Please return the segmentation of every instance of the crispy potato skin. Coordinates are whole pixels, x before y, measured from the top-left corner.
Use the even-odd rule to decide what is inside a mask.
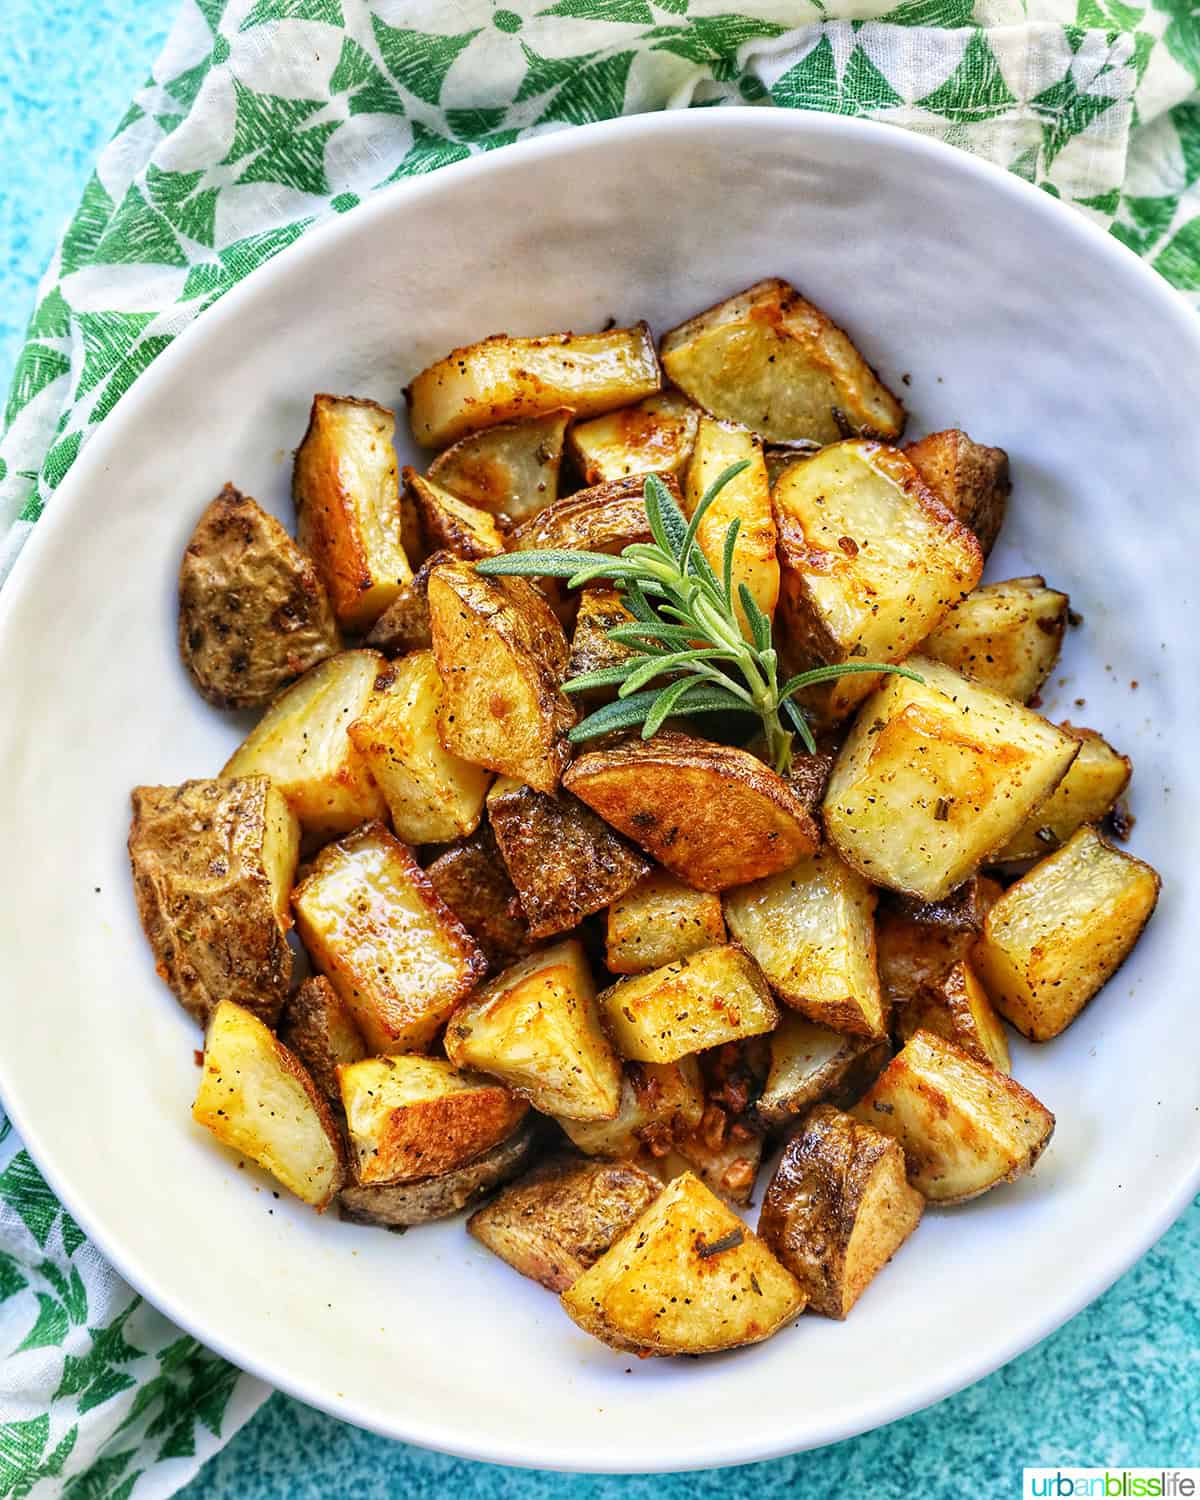
[[[430,554],[419,567],[410,582],[402,586],[393,601],[375,623],[364,639],[364,645],[393,657],[407,655],[414,651],[431,649],[432,639],[427,593],[429,577],[435,567],[455,560],[455,554],[444,549]]]
[[[759,1235],[806,1291],[810,1311],[843,1320],[866,1287],[917,1226],[925,1207],[922,1195],[907,1184],[904,1150],[888,1136],[826,1104],[811,1111],[800,1130],[790,1138],[767,1192],[758,1226]]]
[[[519,898],[487,824],[482,824],[475,834],[444,851],[425,870],[439,896],[464,925],[485,954],[492,973],[527,955],[532,947],[528,925]]]
[[[308,1070],[314,1082],[340,1116],[342,1106],[337,1071],[339,1066],[359,1061],[365,1056],[365,1044],[353,1016],[324,975],[309,977],[285,1002],[278,1029],[279,1037]]]
[[[927,992],[937,992],[955,965],[968,958],[982,929],[987,912],[1003,892],[1001,885],[987,877],[976,876],[944,903],[923,903],[891,893],[876,915],[876,942],[877,962],[882,992],[889,1007],[903,1007]]]
[[[509,537],[509,550],[565,549],[617,554],[630,544],[650,542],[652,538],[644,502],[645,475],[634,475],[626,478],[610,481],[573,493],[516,527]],[[682,497],[677,480],[670,474],[658,476],[682,508]]]
[[[769,1039],[770,1067],[754,1111],[758,1120],[768,1131],[785,1130],[817,1103],[829,1102],[843,1107],[861,1095],[891,1058],[890,1043],[834,1031],[794,1012],[787,1012]]]
[[[178,636],[181,658],[199,692],[216,707],[244,709],[263,706],[282,688],[318,662],[340,650],[340,638],[325,589],[313,563],[276,520],[229,483],[203,512],[187,545],[180,567]]]
[[[554,503],[558,496],[559,474],[567,425],[573,413],[564,408],[521,422],[501,424],[467,436],[435,458],[427,477],[467,502],[497,517],[504,526],[514,525]]]
[[[895,1032],[901,1044],[922,1029],[937,1034],[958,1045],[968,1054],[1006,1074],[1012,1071],[1007,1037],[1003,1026],[970,963],[963,960],[954,964],[936,988],[925,988],[899,1011]]]
[[[985,556],[991,551],[1003,523],[1011,486],[1008,455],[1004,450],[975,443],[961,430],[951,429],[937,432],[905,447],[905,452],[924,480],[947,508],[975,533]]]
[[[554,1292],[562,1293],[598,1259],[660,1193],[661,1182],[633,1163],[589,1160],[565,1152],[538,1165],[534,1170],[502,1191],[492,1202],[475,1212],[467,1222],[468,1233],[517,1271]]]
[[[401,471],[406,489],[416,506],[426,551],[443,550],[461,558],[473,561],[505,551],[504,539],[492,514],[464,500],[419,474],[410,466]]]
[[[631,648],[608,638],[608,631],[618,626],[631,623],[634,618],[624,605],[615,589],[603,587],[591,587],[580,592],[565,680],[620,664],[631,655]],[[609,700],[616,694],[616,688],[591,690],[577,697],[591,706]]]
[[[820,832],[804,805],[783,779],[748,752],[675,733],[659,733],[651,741],[631,740],[609,749],[588,752],[571,764],[562,784],[684,882],[700,890],[719,891],[784,869],[820,845]]]
[[[176,787],[137,787],[132,794],[133,815],[128,844],[138,911],[158,972],[191,1016],[204,1025],[219,1001],[232,1000],[273,1026],[288,992],[293,959],[284,934],[291,925],[288,896],[298,857],[299,831],[294,817],[265,776],[196,781]]]
[[[1025,703],[1031,700],[1045,682],[1058,659],[1069,616],[1070,600],[1065,593],[1047,588],[1040,575],[982,585],[956,604],[922,645],[922,653],[955,668],[965,676]]]
[[[586,486],[592,486],[646,472],[680,474],[686,467],[695,441],[698,413],[695,407],[677,392],[667,391],[585,423],[576,424],[569,433],[568,447]]]

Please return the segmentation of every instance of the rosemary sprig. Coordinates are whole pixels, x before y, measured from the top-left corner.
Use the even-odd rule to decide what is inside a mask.
[[[667,718],[733,710],[759,717],[769,761],[781,775],[789,772],[796,735],[810,753],[816,748],[809,722],[793,695],[810,686],[854,673],[896,673],[921,681],[912,670],[887,664],[856,661],[811,669],[781,682],[771,624],[744,583],[733,589],[733,562],[740,521],[734,517],[725,535],[719,579],[697,542],[699,524],[720,493],[747,465],[745,460],[727,468],[710,486],[688,521],[658,475],[646,477],[644,495],[652,542],[630,544],[618,556],[567,549],[505,553],[476,563],[478,573],[493,576],[557,577],[576,589],[599,579],[611,580],[633,620],[608,630],[609,639],[631,648],[631,654],[618,665],[577,676],[562,685],[567,694],[617,686],[617,698],[581,720],[569,733],[575,744],[612,731],[641,727],[642,738],[651,739]],[[735,605],[739,602],[749,630],[744,634]],[[666,675],[668,683],[648,686]]]

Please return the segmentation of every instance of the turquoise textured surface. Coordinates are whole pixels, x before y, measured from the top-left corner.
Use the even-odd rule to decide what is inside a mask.
[[[1152,1252],[1110,1292],[1036,1350],[954,1399],[873,1434],[818,1452],[754,1466],[736,1479],[712,1473],[669,1480],[580,1478],[511,1472],[429,1454],[361,1433],[277,1395],[186,1492],[190,1500],[268,1500],[354,1494],[359,1500],[451,1490],[486,1500],[512,1491],[535,1500],[551,1495],[590,1500],[647,1500],[666,1491],[707,1500],[737,1481],[770,1496],[867,1492],[883,1500],[915,1494],[940,1500],[962,1493],[1017,1495],[1024,1465],[1085,1464],[1131,1465],[1200,1464],[1200,1209],[1198,1203]],[[43,266],[89,172],[93,157],[141,81],[172,17],[176,0],[2,0],[0,7],[0,378],[6,380]],[[397,1351],[396,1386],[420,1377]],[[904,1351],[881,1351],[902,1378]],[[934,1290],[928,1315],[938,1316]]]

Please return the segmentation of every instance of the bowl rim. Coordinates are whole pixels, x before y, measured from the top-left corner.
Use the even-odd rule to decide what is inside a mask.
[[[1059,234],[1077,239],[1081,252],[1110,262],[1116,275],[1133,276],[1200,352],[1200,321],[1179,293],[1134,252],[1093,221],[1004,168],[936,139],[884,123],[817,111],[733,105],[713,110],[660,111],[559,129],[389,185],[361,202],[351,214],[333,216],[273,256],[192,321],[144,373],[90,439],[19,554],[0,596],[0,651],[5,648],[8,623],[27,589],[35,587],[41,553],[80,507],[91,479],[117,451],[126,428],[137,423],[142,401],[191,357],[202,336],[219,338],[247,300],[263,295],[281,266],[289,269],[341,237],[360,234],[407,204],[454,184],[466,190],[475,177],[519,160],[532,164],[602,140],[617,144],[642,137],[703,135],[714,130],[794,137],[798,147],[810,136],[878,139],[930,169],[977,178],[1051,222]],[[521,1443],[473,1442],[463,1423],[408,1425],[401,1410],[389,1421],[358,1409],[354,1402],[276,1368],[231,1337],[215,1337],[160,1284],[155,1272],[125,1256],[118,1227],[95,1221],[89,1211],[86,1185],[68,1181],[38,1133],[36,1103],[22,1097],[0,1055],[0,1102],[42,1176],[106,1260],[139,1295],[188,1334],[245,1372],[327,1414],[380,1435],[459,1457],[511,1467],[605,1474],[694,1471],[697,1454],[685,1441],[664,1439],[662,1457],[650,1469],[623,1467],[601,1437],[587,1446],[557,1447],[551,1433],[537,1454]],[[719,1439],[704,1456],[705,1467],[718,1468],[766,1460],[846,1440],[931,1406],[1000,1368],[1053,1333],[1103,1293],[1160,1239],[1200,1191],[1200,1157],[1191,1172],[1164,1186],[1153,1211],[1106,1238],[1092,1271],[1046,1313],[1015,1320],[983,1349],[977,1346],[932,1373],[910,1377],[894,1396],[876,1398],[817,1431],[786,1419],[772,1433]]]

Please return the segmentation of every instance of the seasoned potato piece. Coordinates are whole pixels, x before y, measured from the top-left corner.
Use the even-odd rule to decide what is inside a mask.
[[[774,771],[746,751],[677,733],[660,733],[648,741],[637,739],[579,756],[564,774],[563,785],[642,847],[666,869],[694,888],[715,892],[782,870],[820,846],[820,830],[796,794]]]
[[[180,567],[178,638],[181,657],[200,694],[220,708],[262,707],[282,688],[312,666],[340,650],[340,640],[326,591],[312,562],[276,520],[229,483],[203,513],[190,538]]]
[[[1047,587],[1039,575],[982,585],[953,607],[922,645],[921,653],[956,669],[965,676],[1025,703],[1034,697],[1057,662],[1069,614],[1069,596]]]
[[[483,974],[487,962],[461,923],[444,904],[406,846],[394,838],[381,823],[371,823],[322,851],[292,896],[299,933],[315,965],[325,973],[353,1015],[369,1048],[375,1053],[416,1051],[428,1045],[461,999]]]
[[[975,537],[936,500],[907,459],[897,451],[872,441],[838,443],[787,469],[772,491],[782,568],[779,612],[789,668],[795,670],[862,659],[888,663],[901,662],[978,582],[984,561]],[[879,678],[861,672],[809,691],[810,703],[829,721],[840,719],[872,692]]]
[[[923,677],[922,683],[893,676],[865,703],[837,759],[823,805],[826,832],[844,859],[874,882],[931,901],[943,899],[1004,845],[1063,777],[1078,752],[1078,743],[1035,713],[929,659],[913,657],[908,664]]]
[[[208,1023],[201,1080],[192,1111],[195,1121],[207,1127],[222,1143],[243,1154],[270,1173],[282,1186],[320,1211],[332,1201],[345,1179],[345,1161],[340,1137],[327,1103],[302,1065],[261,1020],[240,1005],[226,1000],[216,1006]]]
[[[414,651],[431,649],[432,641],[428,601],[428,580],[435,567],[455,560],[454,554],[443,549],[432,553],[422,562],[411,580],[403,586],[393,601],[372,627],[364,639],[364,644],[392,656],[404,656]]]
[[[128,842],[138,912],[160,976],[191,1015],[203,1025],[219,1002],[232,999],[273,1026],[289,989],[292,960],[285,933],[291,925],[290,892],[298,858],[299,828],[287,802],[264,776],[251,776],[225,780],[193,780],[176,787],[137,787],[132,794],[133,814]]]
[[[1032,863],[1061,846],[1085,823],[1098,823],[1108,815],[1128,786],[1132,772],[1132,763],[1128,757],[1120,754],[1096,732],[1064,723],[1060,728],[1079,743],[1079,752],[1066,774],[1046,800],[1041,803],[1022,828],[996,857],[996,864],[1010,866]]]
[[[955,965],[968,957],[982,929],[986,913],[1004,891],[998,883],[978,875],[959,890],[969,892],[966,901],[956,891],[945,906],[916,903],[907,898],[893,899],[878,911],[876,921],[877,964],[882,992],[887,1006],[907,1006],[927,991],[938,992]]]
[[[1012,1071],[1009,1048],[1004,1028],[969,961],[956,962],[936,988],[923,988],[898,1014],[896,1028],[898,1039],[904,1043],[919,1030],[935,1033],[956,1044],[965,1052],[1005,1073]]]
[[[519,1273],[561,1294],[599,1259],[661,1192],[660,1181],[632,1162],[589,1161],[564,1153],[544,1162],[470,1217],[467,1231]]]
[[[515,890],[489,827],[484,823],[472,836],[444,851],[427,868],[426,872],[439,896],[461,921],[486,955],[490,970],[495,971],[528,954],[531,944],[528,925]]]
[[[736,946],[714,946],[648,973],[621,980],[600,994],[599,1003],[616,1046],[624,1057],[643,1062],[670,1062],[697,1051],[771,1031],[779,1019],[766,982],[756,964]]]
[[[984,446],[974,442],[962,430],[950,429],[931,434],[917,442],[906,445],[904,450],[925,481],[945,506],[976,534],[985,556],[991,551],[1002,525],[1011,488],[1008,455],[1003,449]]]
[[[1062,1032],[1124,962],[1154,910],[1161,883],[1152,867],[1109,844],[1093,827],[1085,826],[1007,890],[989,913],[974,955],[980,978],[1000,1013],[1033,1041],[1046,1041]]]
[[[445,842],[474,831],[479,823],[492,774],[444,750],[437,730],[442,696],[441,679],[431,650],[412,654],[382,672],[363,716],[350,723],[346,731],[387,801],[395,833],[410,844]]]
[[[660,389],[662,380],[650,332],[645,322],[634,326],[581,335],[565,333],[525,339],[496,334],[474,345],[458,348],[420,373],[405,391],[414,437],[425,447],[443,447],[466,434],[517,418],[535,418],[567,406],[581,419],[624,406]]]
[[[371,401],[320,394],[314,397],[308,430],[294,458],[293,497],[297,512],[299,543],[311,554],[324,579],[338,623],[349,631],[366,631],[413,575],[404,546],[396,457],[393,446],[395,414]]]
[[[1003,1181],[1011,1181],[1032,1168],[1051,1137],[1055,1118],[1035,1097],[1014,1080],[941,1037],[921,1029],[914,1034],[850,1113],[900,1142],[906,1152],[909,1182],[930,1201],[948,1203],[965,1202]]]
[[[631,648],[609,639],[608,631],[618,626],[631,623],[634,617],[625,607],[615,589],[593,586],[580,592],[565,680],[621,664],[631,653]],[[579,696],[587,703],[597,703],[616,695],[614,689],[595,689]]]
[[[506,777],[493,787],[487,798],[489,824],[529,924],[529,935],[537,941],[575,927],[586,916],[621,898],[650,868],[648,861],[575,797],[562,793],[552,797]]]
[[[693,1171],[710,1190],[734,1205],[744,1207],[750,1204],[763,1153],[764,1139],[761,1132],[742,1120],[731,1121],[721,1106],[710,1104],[705,1110],[701,1124],[691,1132],[679,1138],[662,1164],[669,1181],[684,1171]]]
[[[709,1353],[762,1341],[803,1310],[806,1298],[799,1284],[731,1210],[689,1173],[674,1180],[601,1258],[562,1295],[563,1308],[581,1328],[617,1350],[660,1355]]]
[[[726,933],[720,897],[713,893],[698,891],[662,870],[652,870],[610,907],[607,915],[606,966],[615,974],[639,974],[686,957],[702,948],[725,943]]]
[[[420,475],[410,467],[404,467],[403,478],[408,492],[415,502],[426,549],[444,550],[468,561],[495,555],[505,550],[504,540],[492,515]]]
[[[826,849],[803,859],[788,870],[724,893],[723,904],[730,933],[759,964],[777,997],[814,1021],[857,1035],[880,1038],[887,1030],[876,969],[874,924],[875,892],[865,879]]]
[[[773,443],[805,439],[829,444],[846,435],[846,427],[893,439],[904,429],[904,408],[863,359],[844,331],[785,281],[768,278],[696,316],[665,335],[661,347],[662,367],[670,380],[713,416],[742,423]]]
[[[698,415],[696,408],[676,391],[665,391],[633,405],[572,427],[567,444],[586,485],[592,486],[633,475],[681,473],[686,466],[694,444]]]
[[[460,1067],[475,1068],[498,1077],[543,1112],[565,1119],[587,1121],[613,1119],[618,1111],[621,1088],[621,1067],[601,1024],[592,978],[580,941],[571,939],[529,956],[480,988],[453,1017],[445,1036],[446,1054]]]
[[[808,1310],[843,1320],[870,1283],[916,1228],[924,1209],[924,1198],[906,1180],[905,1155],[898,1143],[879,1130],[826,1104],[813,1109],[801,1130],[791,1137],[767,1192],[759,1222],[759,1235],[806,1291]]]
[[[364,713],[386,660],[375,651],[359,650],[340,654],[316,666],[278,697],[223,768],[222,777],[267,776],[297,813],[304,833],[315,841],[347,832],[366,820],[384,816],[386,802],[359,753],[346,734],[347,726]]]
[[[340,1066],[360,1061],[365,1055],[365,1043],[353,1017],[326,977],[319,975],[306,980],[285,1004],[278,1028],[279,1039],[296,1055],[312,1076],[314,1082],[340,1115],[342,1107],[337,1071]]]
[[[430,577],[429,595],[433,648],[444,690],[437,720],[444,747],[460,758],[522,780],[542,792],[554,792],[570,754],[567,733],[575,721],[575,710],[559,688],[570,652],[562,628],[544,598],[522,578],[483,578],[466,562],[439,566]]]
[[[429,469],[429,480],[476,507],[513,524],[556,502],[566,426],[572,414],[568,409],[557,409],[537,418],[494,426],[465,437],[437,457]]]
[[[764,446],[764,459],[767,469],[769,482],[772,488],[786,469],[796,462],[807,458],[819,450],[822,444],[807,440],[800,440],[792,443]]]
[[[888,1043],[851,1035],[815,1023],[796,1013],[788,1012],[770,1038],[770,1067],[764,1089],[755,1106],[756,1117],[771,1130],[785,1127],[816,1104],[828,1100],[839,1103],[849,1102],[874,1078],[890,1058]]]
[[[646,1147],[656,1156],[664,1154],[674,1142],[698,1127],[705,1109],[704,1087],[696,1057],[686,1056],[665,1064],[626,1062],[623,1070],[620,1103],[617,1115],[612,1120],[580,1122],[565,1119],[558,1123],[575,1146],[587,1154],[621,1158],[638,1156]]]
[[[736,610],[744,635],[752,637],[740,599],[740,585],[746,585],[759,608],[769,618],[773,617],[780,590],[780,570],[769,480],[760,441],[745,428],[704,416],[700,420],[684,488],[684,509],[689,519],[711,485],[732,465],[744,461],[750,466],[726,484],[701,521],[697,534],[699,546],[719,578],[723,575],[724,542],[731,522],[737,517],[740,525],[733,553],[732,578]]]
[[[492,1079],[458,1070],[442,1058],[411,1055],[370,1058],[341,1067],[338,1076],[357,1182],[361,1184],[413,1181],[456,1169],[508,1138],[526,1112],[528,1105]]]
[[[508,540],[512,551],[552,549],[580,550],[616,555],[631,543],[644,543],[652,540],[644,499],[644,476],[635,475],[628,478],[606,482],[571,494],[514,529]],[[677,503],[682,504],[682,496],[674,476],[665,474],[663,481]]]

